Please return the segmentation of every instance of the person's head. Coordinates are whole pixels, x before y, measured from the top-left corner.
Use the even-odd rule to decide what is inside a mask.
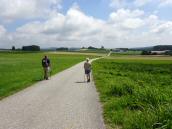
[[[86,58],[86,61],[89,62],[89,58]]]
[[[48,58],[46,54],[44,57],[46,60]]]

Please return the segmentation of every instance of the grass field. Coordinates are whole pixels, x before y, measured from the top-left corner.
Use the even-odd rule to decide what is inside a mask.
[[[87,52],[83,51],[69,52],[64,52],[60,51],[62,52],[49,52],[52,54],[64,54],[77,55],[84,55],[97,56],[97,57],[101,56],[105,56],[109,53],[108,52],[106,53],[102,53],[96,52],[98,53],[94,52]]]
[[[141,55],[141,51],[126,51],[128,52],[123,52],[117,53],[119,52],[113,53],[110,55],[112,56],[125,55]]]
[[[105,121],[108,128],[117,129],[115,128],[130,129],[172,129],[172,60],[151,60],[151,58],[147,60],[148,57],[144,59],[143,58],[139,59],[137,56],[137,59],[131,59],[127,58],[121,59],[104,59],[98,60],[93,63],[93,73],[95,82],[100,95],[101,100],[103,104]],[[158,59],[164,59],[162,57]]]
[[[115,55],[111,54],[111,56],[107,58],[110,59],[118,59],[116,60],[120,59],[121,61],[121,59],[126,60],[172,60],[172,56],[164,55]]]
[[[34,83],[43,79],[43,70],[41,65],[41,61],[45,53],[25,53],[17,52],[13,53],[5,52],[1,52],[0,55],[0,99],[15,93],[29,86]],[[70,54],[50,54],[51,53],[48,54],[52,64],[52,74],[54,74],[72,66],[73,65],[84,60],[87,57],[94,57],[90,55],[73,55],[69,53]]]

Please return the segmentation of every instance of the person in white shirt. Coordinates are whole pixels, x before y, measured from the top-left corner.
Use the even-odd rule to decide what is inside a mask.
[[[89,58],[87,58],[85,63],[84,64],[85,73],[87,78],[87,82],[90,82],[90,78],[91,68],[91,63],[89,62]]]

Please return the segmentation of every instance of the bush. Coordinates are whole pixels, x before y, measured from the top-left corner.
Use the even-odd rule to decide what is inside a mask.
[[[151,51],[144,51],[146,50],[142,51],[141,55],[151,55]]]

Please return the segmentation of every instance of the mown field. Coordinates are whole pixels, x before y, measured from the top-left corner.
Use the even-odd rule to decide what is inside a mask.
[[[142,52],[140,51],[128,51],[126,52],[118,52],[120,53],[116,52],[114,52],[110,55],[112,56],[125,55],[141,55]]]
[[[150,60],[144,59],[131,59],[127,58],[123,59],[104,59],[98,60],[93,63],[93,73],[95,82],[100,95],[104,110],[104,117],[107,128],[114,129],[118,128],[127,129],[172,129],[172,60],[165,60],[159,57],[160,60],[152,60],[149,56]]]
[[[118,59],[122,60],[120,59],[129,60],[172,60],[172,56],[164,55],[123,55],[121,54],[117,55],[112,53],[110,57],[107,58],[110,59]]]
[[[0,99],[15,93],[29,86],[34,83],[43,79],[43,70],[41,65],[41,61],[45,53],[23,53],[19,52],[17,53],[1,52],[0,55]],[[48,55],[51,61],[52,71],[52,75],[72,66],[73,65],[82,61],[87,57],[93,58],[92,57],[94,56],[88,55],[73,55],[69,53],[70,54],[53,54],[49,53]]]

